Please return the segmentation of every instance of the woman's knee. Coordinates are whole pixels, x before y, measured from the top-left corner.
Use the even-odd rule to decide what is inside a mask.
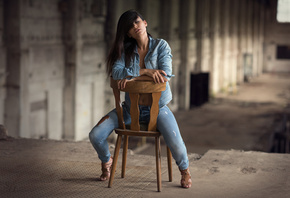
[[[115,122],[110,115],[107,115],[103,117],[91,131],[90,130],[89,137],[90,141],[94,143],[101,142],[105,141],[111,133],[114,128]]]
[[[102,129],[102,128],[96,125],[91,131],[90,130],[89,137],[90,141],[95,143],[98,142],[103,141],[101,140],[105,138],[106,140],[106,137],[104,137],[105,133]]]
[[[95,126],[91,131],[89,134],[89,137],[90,141],[95,148],[102,148],[102,146],[107,140],[107,136],[105,135],[106,133],[97,126]]]
[[[91,142],[96,142],[96,141],[98,138],[98,133],[97,126],[96,126],[90,131],[89,136],[89,138]]]

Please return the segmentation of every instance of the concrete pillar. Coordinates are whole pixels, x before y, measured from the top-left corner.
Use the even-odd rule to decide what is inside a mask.
[[[197,62],[195,70],[196,73],[203,72],[208,72],[208,61],[209,53],[208,49],[209,37],[209,6],[208,8],[209,3],[208,0],[204,1],[202,1],[198,0],[197,2],[196,0],[196,12],[197,19],[196,17],[197,35]]]
[[[272,7],[277,7],[277,0],[272,0],[269,2],[271,6],[268,6],[268,9],[266,9],[265,20],[266,21],[265,25],[265,29],[267,29],[267,31],[265,31],[265,54],[264,58],[265,66],[264,70],[270,72],[275,72],[276,70],[275,66],[276,62],[276,53],[275,55],[276,49],[276,41],[277,39],[275,38],[277,35],[273,29],[277,29],[276,21],[276,17],[277,11],[273,9],[269,9]]]
[[[251,54],[253,54],[253,27],[254,23],[253,22],[254,16],[253,1],[251,0],[247,0],[247,8],[248,12],[247,17],[247,28],[246,26],[247,30],[247,52]]]
[[[256,1],[254,1],[252,5],[253,7],[253,31],[252,29],[253,35],[253,76],[258,76],[259,74],[259,51],[260,47],[259,42],[259,17],[260,19],[259,3]]]
[[[172,16],[168,20],[171,21],[170,32],[170,36],[168,40],[168,42],[171,47],[173,56],[172,63],[172,73],[175,74],[175,77],[171,79],[170,83],[173,96],[173,98],[169,105],[172,110],[172,111],[176,111],[179,107],[178,108],[179,102],[179,93],[178,95],[179,87],[179,73],[185,71],[180,70],[181,60],[181,49],[179,33],[180,29],[180,5],[179,0],[172,0],[171,7],[170,9],[172,14],[168,16]]]
[[[264,62],[264,42],[265,20],[265,7],[267,7],[263,4],[260,4],[259,9],[260,13],[259,18],[259,59],[258,63],[259,67],[259,74],[262,74],[263,72],[265,63]]]
[[[0,124],[4,124],[4,112],[5,106],[4,104],[6,96],[6,87],[5,89],[6,77],[7,74],[6,69],[6,49],[5,47],[3,37],[4,39],[4,11],[3,0],[0,0]]]
[[[239,53],[238,58],[238,81],[239,83],[243,83],[245,78],[245,65],[247,49],[247,36],[248,38],[247,29],[247,21],[248,12],[247,5],[247,1],[239,1],[239,8],[240,6],[239,13],[239,24],[238,33],[239,37],[238,42]]]
[[[62,28],[63,40],[65,48],[66,53],[65,60],[65,70],[64,75],[65,80],[64,87],[64,133],[63,135],[65,139],[75,139],[75,124],[76,120],[75,115],[76,114],[75,109],[76,82],[77,52],[77,47],[78,39],[80,38],[80,34],[78,34],[78,20],[79,16],[78,1],[74,0],[72,1],[63,1],[60,5],[60,10],[62,13]]]
[[[264,48],[263,50],[264,44],[264,12],[265,6],[263,3],[255,2],[255,11],[256,25],[257,27],[255,28],[256,36],[256,46],[254,46],[256,50],[256,55],[255,59],[256,65],[256,75],[258,76],[262,73],[263,69],[263,60]]]
[[[223,15],[222,13],[223,19],[223,29],[222,27],[224,47],[223,49],[224,53],[223,62],[223,89],[227,92],[229,91],[230,81],[231,68],[230,65],[230,57],[231,53],[230,42],[231,42],[229,33],[230,21],[230,0],[224,0]]]
[[[210,27],[210,1],[208,0],[204,0],[199,2],[200,6],[201,9],[199,14],[201,15],[200,25],[199,25],[201,29],[200,42],[200,48],[201,52],[200,57],[200,66],[201,72],[207,72],[211,73],[210,68],[210,58],[211,60],[210,53],[210,31],[209,33]]]
[[[180,51],[179,28],[179,1],[177,0],[171,0],[169,1],[161,0],[160,3],[162,6],[159,11],[160,15],[159,27],[159,37],[165,39],[169,44],[171,48],[173,57],[172,64],[173,69],[172,67],[173,72],[176,76],[175,77],[171,79],[170,83],[173,96],[173,100],[171,101],[169,105],[172,111],[173,111],[177,110],[178,106],[178,77],[180,62]]]
[[[161,19],[160,18],[162,14],[160,12],[160,2],[155,0],[148,0],[144,1],[137,1],[138,3],[137,8],[148,23],[147,30],[152,36],[154,38],[159,38],[160,36],[161,27],[159,23]]]
[[[224,92],[225,90],[224,86],[225,78],[224,80],[225,72],[225,26],[226,28],[225,23],[225,0],[220,0],[220,34],[220,40],[221,40],[220,44],[221,48],[221,52],[219,64],[219,72],[220,72],[219,76],[219,80],[220,90]]]
[[[210,6],[210,18],[210,36],[211,42],[210,40],[211,48],[211,60],[210,64],[211,68],[210,83],[210,91],[213,96],[220,91],[221,87],[220,80],[221,76],[221,72],[219,68],[221,59],[222,51],[220,29],[221,28],[220,23],[220,19],[221,13],[220,15],[221,9],[220,0],[216,0],[212,2]]]
[[[4,11],[5,25],[4,24],[6,42],[7,46],[6,50],[7,54],[6,71],[9,74],[6,79],[6,91],[5,110],[5,115],[4,122],[7,129],[9,131],[8,134],[10,136],[18,137],[21,126],[20,127],[21,117],[20,115],[21,111],[21,104],[22,94],[21,90],[27,83],[22,85],[21,73],[22,69],[20,65],[20,5],[20,1],[4,1],[4,5],[5,9]]]
[[[237,21],[238,27],[237,33],[238,39],[237,46],[238,50],[237,65],[237,83],[240,84],[243,82],[243,66],[242,62],[243,58],[242,47],[242,29],[243,31],[242,24],[242,19],[245,17],[242,17],[242,16],[244,12],[242,10],[244,3],[242,1],[238,1],[238,7],[239,7],[237,15],[238,15]]]
[[[160,7],[161,6],[160,1],[152,0],[148,0],[144,1],[137,1],[138,3],[138,9],[148,23],[147,31],[155,38],[160,37],[159,34],[161,28],[159,24],[160,22],[160,18],[161,14],[159,10],[161,10]]]
[[[230,74],[229,72],[230,78],[230,92],[232,93],[236,93],[237,89],[236,84],[237,86],[237,70],[238,46],[237,45],[238,41],[238,18],[237,14],[239,9],[238,5],[238,1],[230,1],[230,13],[229,28],[230,48],[229,62]]]
[[[104,32],[106,17],[105,12],[97,13],[92,12],[91,6],[104,6],[99,0],[96,5],[78,0],[74,0],[72,1],[66,1],[68,9],[63,11],[63,34],[65,39],[64,42],[66,49],[65,78],[64,103],[64,135],[66,139],[82,140],[87,138],[91,129],[101,118],[108,111],[105,96],[105,90],[110,90],[108,79],[105,72],[106,68],[105,63],[105,55],[106,49]],[[101,7],[100,10],[105,9],[105,7]],[[85,6],[85,8],[81,10],[80,8]]]
[[[186,110],[190,108],[190,88],[191,84],[190,80],[191,78],[191,74],[194,70],[194,66],[196,61],[196,40],[195,36],[196,30],[196,24],[195,15],[196,11],[195,6],[195,1],[183,0],[180,4],[180,25],[179,32],[181,48],[180,49],[181,57],[180,55],[181,61],[178,77],[179,81],[178,89],[179,101],[179,109],[183,109]]]

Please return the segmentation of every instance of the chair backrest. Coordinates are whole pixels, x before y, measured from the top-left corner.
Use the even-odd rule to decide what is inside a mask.
[[[161,94],[166,88],[166,83],[157,84],[152,81],[135,81],[127,82],[125,89],[119,90],[118,87],[117,81],[112,78],[110,84],[114,94],[115,100],[116,109],[118,117],[119,129],[126,129],[124,121],[123,114],[122,102],[120,98],[120,91],[129,93],[129,95],[131,102],[130,112],[131,118],[131,130],[136,131],[140,131],[139,116],[139,98],[140,94],[149,94],[149,100],[142,101],[142,105],[150,106],[150,120],[148,126],[148,131],[156,131],[157,118],[159,111],[159,101]]]

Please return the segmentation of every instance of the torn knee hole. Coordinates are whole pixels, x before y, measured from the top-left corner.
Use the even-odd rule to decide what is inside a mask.
[[[102,123],[107,119],[109,118],[108,114],[107,116],[105,116],[97,123],[97,127],[98,126]]]

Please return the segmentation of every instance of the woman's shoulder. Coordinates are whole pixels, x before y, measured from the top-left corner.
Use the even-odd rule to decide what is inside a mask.
[[[151,37],[152,40],[157,43],[162,45],[163,44],[168,44],[166,40],[161,38],[153,38]]]
[[[158,47],[157,46],[158,51],[164,53],[164,52],[168,52],[169,51],[170,53],[171,49],[171,48],[167,41],[163,39],[159,39],[159,44],[157,45]]]
[[[170,47],[168,43],[165,39],[159,38],[152,38],[153,42],[153,46],[155,45],[157,49],[164,49],[169,48],[170,50]]]

